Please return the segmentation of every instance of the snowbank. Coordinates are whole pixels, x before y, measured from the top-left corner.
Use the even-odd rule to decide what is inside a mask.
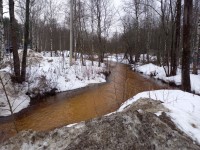
[[[118,54],[111,54],[113,55],[109,54],[107,59],[104,59],[110,61],[117,62],[125,64],[129,64],[129,63],[128,59],[126,59],[124,58],[124,54],[122,53]]]
[[[99,83],[106,82],[105,77],[102,73],[105,69],[105,65],[101,63],[101,67],[98,67],[98,63],[94,61],[94,66],[92,66],[92,62],[87,60],[85,62],[85,66],[82,65],[80,60],[74,61],[72,66],[69,66],[69,59],[67,56],[68,51],[64,53],[64,57],[60,56],[61,57],[45,57],[46,55],[49,56],[49,53],[45,54],[35,52],[30,50],[28,53],[27,62],[28,66],[27,67],[27,80],[22,84],[13,84],[11,81],[11,75],[13,71],[10,66],[6,66],[6,68],[0,69],[0,75],[3,80],[4,84],[6,84],[6,90],[12,105],[12,107],[15,113],[18,112],[24,108],[28,107],[30,102],[30,98],[26,95],[27,91],[30,95],[29,96],[33,97],[38,94],[42,94],[50,91],[53,89],[57,89],[57,92],[60,92],[74,89],[84,87],[92,83]],[[10,115],[10,113],[6,97],[1,84],[0,84],[0,116],[6,116]],[[20,58],[22,57],[22,50],[19,54]]]
[[[14,113],[18,112],[23,109],[27,107],[28,106],[30,102],[30,98],[26,95],[27,88],[28,87],[24,85],[26,84],[17,84],[12,83],[10,76],[10,69],[7,68],[5,69],[0,70],[0,76],[4,85],[5,85],[6,93],[7,91],[7,96],[9,100],[12,107],[12,109]],[[5,93],[4,89],[3,91],[3,87],[0,81],[0,116],[7,116],[11,114],[10,110]]]
[[[110,61],[117,62],[125,64],[129,64],[129,63],[128,59],[124,57],[124,53],[121,53],[117,54],[106,54],[108,55],[106,60]],[[140,62],[147,62],[147,54],[141,54],[139,58]],[[152,62],[156,61],[157,59],[157,57],[155,56],[149,55],[149,61]],[[135,60],[135,56],[133,56],[133,60]]]
[[[190,93],[184,92],[180,90],[158,90],[154,91],[149,91],[140,93],[136,95],[132,98],[125,102],[118,110],[119,113],[129,106],[134,102],[141,98],[149,98],[162,101],[164,106],[170,110],[170,112],[166,112],[167,114],[177,126],[178,128],[184,132],[194,140],[200,143],[200,115],[199,117],[200,111],[200,96],[194,95]]]
[[[59,128],[52,131],[46,132],[24,131],[2,143],[0,143],[1,150],[14,150],[18,149],[22,150],[33,149],[59,149],[61,150],[66,149],[70,150],[79,149],[107,149],[111,150],[122,149],[137,149],[141,150],[146,149],[166,150],[171,149],[188,149],[199,150],[200,148],[195,142],[180,132],[173,128],[160,117],[158,117],[151,112],[147,111],[142,111],[153,107],[154,106],[160,110],[160,106],[164,107],[160,101],[155,101],[151,99],[144,99],[140,98],[137,102],[142,102],[137,104],[135,103],[128,108],[124,111],[113,114],[109,116],[104,116],[96,118],[76,124]],[[135,96],[135,100],[140,97],[149,96],[153,95],[158,94],[157,98],[162,98],[164,92],[164,97],[170,100],[176,97],[176,94],[183,94],[182,91],[166,91],[171,94],[167,94],[165,90],[155,93],[141,93]],[[171,111],[170,114],[176,113],[180,108],[180,112],[178,113],[179,117],[183,117],[181,106],[180,107],[176,104],[172,105],[169,100],[169,106]],[[123,110],[128,105],[124,105],[133,103],[133,99],[125,103],[121,109]],[[183,96],[193,97],[187,93]],[[178,120],[186,120],[181,118]],[[194,134],[198,134],[199,130]],[[199,97],[194,99],[199,100]],[[167,98],[166,95],[170,95]],[[186,99],[181,99],[184,101]]]
[[[163,67],[160,67],[151,63],[150,64],[146,64],[138,67],[137,68],[133,68],[137,71],[144,74],[145,75],[152,76],[157,79],[160,79],[168,83],[174,83],[178,86],[181,85],[181,73],[180,69],[178,69],[177,74],[176,76],[166,77],[166,75]],[[198,75],[190,74],[191,86],[191,90],[195,92],[196,94],[200,94],[200,75]]]

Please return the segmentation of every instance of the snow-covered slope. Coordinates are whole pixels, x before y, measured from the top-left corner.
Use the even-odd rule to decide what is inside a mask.
[[[177,74],[176,76],[166,77],[166,75],[163,67],[160,67],[151,63],[150,63],[148,64],[147,64],[140,66],[136,68],[134,68],[135,70],[144,74],[144,75],[153,76],[154,78],[163,80],[168,83],[174,83],[178,86],[181,85],[181,73],[180,69],[178,69]],[[191,86],[191,90],[195,92],[196,94],[200,94],[200,75],[198,75],[190,74]]]
[[[13,74],[13,70],[10,66],[6,66],[6,68],[0,69],[0,75],[3,80],[3,84],[5,84],[6,90],[13,109],[15,113],[18,112],[24,108],[28,107],[30,100],[30,98],[26,95],[27,91],[32,96],[39,94],[42,94],[56,88],[58,92],[70,90],[87,86],[88,84],[95,83],[99,83],[106,82],[105,77],[102,73],[105,69],[105,65],[101,63],[101,67],[98,67],[98,63],[94,61],[94,65],[93,67],[91,61],[85,60],[85,66],[82,66],[80,60],[74,61],[72,66],[69,66],[69,59],[66,55],[68,54],[66,52],[63,58],[60,54],[60,57],[46,57],[39,53],[30,50],[28,53],[27,62],[28,66],[27,67],[27,79],[25,83],[19,84],[15,84],[11,82],[11,74]],[[0,116],[6,116],[10,115],[10,113],[5,93],[0,83]],[[22,56],[22,52],[20,52],[19,55]]]
[[[167,114],[177,126],[178,128],[184,132],[194,140],[200,143],[200,96],[195,95],[187,92],[184,92],[180,90],[158,90],[154,91],[149,91],[140,93],[136,95],[132,98],[127,101],[119,108],[118,112],[123,110],[134,102],[141,98],[149,98],[162,101],[164,106],[170,110],[169,112],[166,112]]]

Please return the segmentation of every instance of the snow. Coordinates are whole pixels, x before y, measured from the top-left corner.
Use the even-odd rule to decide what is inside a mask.
[[[128,59],[126,59],[124,58],[124,54],[122,53],[118,54],[108,54],[108,58],[104,60],[106,60],[116,62],[122,63],[125,64],[129,64],[129,63]]]
[[[126,108],[134,102],[141,98],[149,98],[162,101],[164,106],[170,110],[170,111],[165,113],[169,116],[179,129],[186,133],[189,136],[195,141],[199,143],[200,143],[200,116],[199,118],[200,110],[200,96],[195,95],[190,93],[181,91],[182,90],[157,90],[155,91],[149,91],[140,93],[136,95],[132,98],[128,100],[124,103],[122,105],[118,110],[117,112],[123,111]],[[162,113],[157,111],[156,115],[160,115]]]
[[[0,75],[2,79],[3,83],[5,86],[8,98],[9,99],[12,106],[12,109],[14,113],[18,112],[23,109],[27,107],[29,105],[30,99],[26,94],[27,87],[23,87],[23,83],[22,85],[18,84],[13,84],[11,81],[9,72],[11,72],[7,69],[3,69],[1,70],[0,71]],[[0,84],[0,116],[7,116],[11,114],[5,93],[3,90],[2,84]]]
[[[175,83],[175,85],[180,86],[181,84],[181,70],[179,69],[178,68],[177,75],[175,76],[166,77],[166,75],[163,67],[160,67],[151,63],[150,63],[148,64],[147,64],[140,66],[136,68],[133,68],[137,71],[144,74],[144,75],[153,76],[154,78],[162,80],[168,83]],[[198,75],[190,74],[191,86],[191,90],[197,94],[200,94],[200,75]]]
[[[102,73],[105,69],[105,64],[101,63],[101,67],[98,67],[98,62],[94,62],[94,66],[92,66],[92,62],[88,60],[85,60],[85,66],[82,66],[80,60],[74,61],[72,66],[69,65],[69,59],[67,56],[68,52],[65,51],[63,59],[61,52],[58,52],[59,56],[53,57],[49,57],[50,53],[37,53],[29,49],[27,60],[28,67],[27,68],[27,76],[28,80],[22,84],[13,84],[11,81],[11,75],[13,71],[9,65],[4,68],[0,69],[0,75],[3,79],[4,85],[6,82],[6,90],[8,93],[9,101],[10,99],[14,113],[16,113],[25,108],[29,106],[30,101],[30,97],[26,95],[27,91],[30,95],[32,97],[38,94],[42,94],[50,91],[55,88],[59,92],[76,89],[79,88],[84,87],[90,84],[106,82],[105,77]],[[6,97],[1,84],[0,85],[0,116],[7,116],[11,114],[8,105]],[[19,51],[19,56],[22,57],[22,51]]]
[[[60,92],[74,89],[84,87],[91,83],[98,83],[105,82],[105,79],[103,75],[98,73],[103,71],[102,67],[97,68],[97,63],[96,61],[94,66],[92,66],[90,61],[86,61],[86,66],[82,66],[80,61],[78,61],[72,66],[71,67],[67,64],[63,70],[62,67],[62,57],[45,57],[41,64],[40,63],[41,67],[34,67],[33,66],[31,75],[35,73],[33,72],[39,72],[34,76],[30,78],[37,78],[43,76],[48,80],[46,81],[51,81],[52,86],[55,86],[58,90]],[[39,83],[35,85],[37,86]]]
[[[106,82],[105,77],[100,73],[105,70],[105,65],[101,63],[101,67],[97,67],[98,63],[94,61],[94,66],[91,65],[91,61],[86,60],[86,66],[82,66],[80,60],[74,61],[72,66],[69,66],[69,59],[65,56],[69,53],[67,51],[64,55],[65,57],[50,57],[50,53],[46,53],[42,54],[29,51],[28,56],[28,65],[27,70],[28,80],[22,84],[13,84],[10,79],[10,73],[14,73],[13,72],[10,66],[6,66],[6,67],[0,70],[0,75],[6,85],[6,89],[8,92],[8,96],[11,102],[13,109],[15,113],[29,106],[30,98],[26,94],[26,92],[30,92],[34,94],[47,92],[53,88],[57,88],[59,92],[80,88],[92,83],[97,83]],[[164,106],[171,111],[165,113],[169,116],[179,129],[186,133],[189,136],[196,142],[200,143],[200,96],[178,90],[157,90],[155,91],[148,91],[140,93],[136,95],[132,98],[123,103],[119,109],[115,112],[105,115],[106,116],[112,115],[113,113],[120,112],[124,110],[128,107],[134,102],[141,98],[149,98],[162,101]],[[163,80],[166,82],[173,82],[177,85],[181,85],[181,74],[180,70],[177,71],[178,75],[170,77],[166,77],[165,72],[163,67],[159,67],[151,63],[134,68],[139,72],[143,73],[145,75],[153,76],[154,78]],[[10,115],[9,107],[6,101],[6,97],[1,85],[0,86],[0,116],[6,116]],[[191,74],[191,89],[196,93],[200,94],[200,76]],[[118,56],[114,55],[108,56],[107,60],[117,62],[128,63],[128,59],[123,59],[123,54],[119,54]],[[80,123],[76,123],[66,126],[67,127],[82,128],[84,125]],[[25,142],[22,149],[26,149],[30,146]],[[48,146],[48,142],[44,141],[43,146],[44,147]],[[154,114],[158,116],[163,113],[160,111]],[[144,110],[138,110],[141,112]]]
[[[147,58],[147,54],[141,54],[139,59],[140,59],[141,62],[147,62],[148,61]],[[149,61],[156,61],[157,60],[157,56],[149,55]]]
[[[129,64],[129,60],[128,59],[124,57],[124,53],[114,54],[107,53],[106,56],[107,54],[107,58],[105,58],[105,61],[110,61],[117,62],[125,64]],[[141,54],[139,58],[141,64],[142,63],[147,62],[147,54]],[[149,61],[153,62],[157,60],[157,57],[152,55],[149,55]],[[135,60],[135,56],[133,56],[133,60]]]
[[[142,73],[146,75],[150,75],[148,76],[152,75],[156,75],[156,78],[159,74],[159,77],[162,77],[162,75],[165,75],[164,69],[161,67],[155,65],[151,63],[150,64],[146,64],[141,66],[136,69],[137,71]]]

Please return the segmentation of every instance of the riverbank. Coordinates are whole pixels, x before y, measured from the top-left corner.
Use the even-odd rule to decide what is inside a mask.
[[[196,150],[200,149],[200,146],[196,143],[199,142],[191,138],[181,130],[177,126],[177,124],[173,122],[174,118],[169,119],[170,115],[177,113],[173,110],[182,110],[177,108],[180,96],[174,106],[168,101],[162,99],[160,94],[160,98],[158,93],[164,93],[163,91],[155,91],[159,99],[161,98],[163,101],[154,100],[150,98],[138,98],[147,95],[148,92],[144,93],[140,93],[133,98],[124,103],[118,111],[111,114],[80,123],[59,128],[49,132],[24,131],[19,134],[15,137],[11,138],[5,142],[0,145],[2,150],[7,149],[12,150],[39,149],[60,149],[58,150],[67,149],[116,149],[154,149],[158,150],[161,149],[165,150],[172,149],[192,149]],[[181,91],[165,91],[171,93],[176,93],[180,94]],[[154,93],[153,92],[149,94],[153,98]],[[188,96],[193,94],[185,93]],[[169,100],[173,100],[171,98],[169,95]],[[187,102],[184,99],[183,103]],[[164,94],[164,98],[167,96]],[[194,98],[190,100],[194,101]]]
[[[71,141],[74,146],[74,142],[62,135],[68,135],[69,132],[78,136],[73,138],[81,141],[82,137],[86,137],[88,131],[95,129],[93,133],[87,137],[89,139],[100,132],[104,135],[109,133],[109,139],[123,137],[124,139],[131,138],[140,143],[141,137],[138,139],[132,135],[123,133],[116,137],[115,138],[116,132],[123,132],[120,130],[118,131],[121,127],[129,132],[129,124],[119,123],[115,131],[109,132],[107,126],[108,123],[110,127],[116,124],[115,119],[122,115],[118,112],[120,112],[130,108],[133,114],[139,117],[145,117],[147,111],[147,116],[154,116],[154,121],[161,120],[162,123],[167,124],[167,128],[155,125],[153,131],[160,131],[159,135],[165,137],[163,141],[172,143],[167,139],[168,135],[164,131],[170,128],[170,132],[178,132],[177,137],[173,140],[177,141],[181,139],[180,142],[187,143],[184,147],[193,148],[199,148],[197,144],[200,140],[200,135],[199,131],[200,125],[199,115],[200,113],[199,104],[200,100],[198,96],[178,90],[149,91],[164,88],[164,86],[159,85],[154,81],[146,79],[134,72],[125,65],[116,63],[115,69],[112,71],[109,82],[96,87],[82,93],[76,94],[67,100],[63,100],[64,94],[62,100],[54,99],[54,102],[50,104],[45,103],[33,109],[28,113],[16,120],[16,123],[19,131],[33,129],[34,132],[25,131],[19,134],[16,138],[20,139],[22,143],[17,144],[20,148],[25,147],[25,149],[30,148],[37,148],[41,147],[52,148],[56,148],[51,143],[61,144],[61,149],[66,146],[70,149]],[[10,131],[6,131],[9,126],[10,125],[6,123],[1,125],[0,124],[0,129],[5,136]],[[152,137],[155,138],[148,143],[144,146],[157,146],[151,141],[155,141],[161,144],[159,140],[155,137],[154,132],[152,132]],[[67,124],[83,121],[83,119],[87,121],[76,126],[69,128],[69,126],[63,127]],[[18,141],[14,138],[10,138],[4,146],[11,146],[9,149],[12,149],[12,141]],[[142,105],[134,106],[140,98],[147,98],[147,101],[144,101]],[[149,133],[147,129],[142,126],[145,122],[141,122],[141,128],[138,132]],[[100,142],[111,145],[113,149],[117,146],[115,142],[107,143],[102,138]],[[100,121],[105,117],[114,116],[115,120]],[[153,103],[150,99],[160,100],[150,107],[145,103]],[[174,142],[172,145],[167,145],[175,148],[182,148]],[[84,133],[81,132],[82,128],[76,132],[73,131],[77,128],[82,127],[83,123],[84,129]],[[98,143],[98,141],[89,141],[88,145],[92,147],[94,145],[93,142]],[[25,140],[30,138],[33,137],[34,141],[31,143]],[[93,121],[99,125],[101,127],[96,130],[97,127],[92,123]],[[85,131],[85,126],[88,122],[93,124],[86,128],[86,133]],[[132,143],[131,146],[136,145],[143,149],[140,144]],[[116,113],[110,113],[112,112],[121,107]],[[99,144],[99,149],[106,145]],[[121,104],[128,99],[129,100],[120,107]],[[155,105],[157,106],[158,103],[159,105],[155,112]],[[160,108],[160,101],[164,105]],[[133,110],[138,112],[140,115],[138,116]],[[61,135],[57,133],[57,131],[64,133]],[[135,125],[131,130],[136,130]],[[163,121],[163,111],[165,115]],[[56,141],[60,141],[62,143],[56,143]],[[61,126],[62,128],[54,129]],[[136,95],[132,99],[132,95]],[[149,112],[149,110],[153,110],[153,112]],[[184,139],[182,142],[182,135]],[[66,138],[64,140],[59,138]],[[91,119],[93,118],[99,118],[97,119]],[[152,122],[151,124],[157,124]],[[101,124],[105,124],[102,127]],[[123,144],[126,141],[122,141]],[[161,147],[165,149],[167,147]],[[106,114],[108,115],[101,117]]]
[[[0,69],[0,76],[2,79],[4,85],[5,83],[5,89],[10,102],[11,102],[13,112],[16,113],[29,106],[31,98],[36,97],[40,97],[36,99],[42,98],[46,94],[52,94],[56,92],[61,92],[75,89],[79,88],[84,87],[90,84],[106,82],[105,77],[102,73],[106,70],[106,66],[102,63],[100,68],[95,61],[93,66],[91,61],[85,60],[85,66],[82,65],[80,60],[74,61],[72,66],[69,66],[69,59],[67,56],[67,52],[64,53],[64,55],[59,54],[59,51],[57,56],[51,57],[47,56],[50,54],[42,53],[37,53],[33,51],[29,50],[27,60],[27,79],[25,83],[19,84],[14,83],[10,80],[13,73],[12,67],[10,64],[10,60],[6,60],[2,69]],[[0,85],[0,97],[1,95],[0,104],[0,116],[7,116],[11,114],[8,105],[6,96],[1,83]],[[21,58],[23,52],[19,52],[20,58]]]
[[[179,69],[177,70],[177,74],[178,75],[174,76],[167,77],[165,71],[163,67],[158,66],[151,63],[147,64],[139,66],[132,66],[133,70],[143,74],[144,75],[150,76],[156,79],[158,79],[172,86],[180,87],[181,85],[181,70]],[[196,94],[200,95],[200,75],[198,75],[190,74],[191,88],[191,92]]]
[[[19,131],[27,130],[32,129],[36,131],[48,131],[69,124],[82,121],[87,120],[101,116],[112,112],[117,110],[123,102],[140,92],[151,90],[165,89],[170,88],[164,84],[160,84],[153,80],[149,80],[143,77],[139,74],[132,71],[130,66],[122,64],[117,63],[113,63],[111,69],[110,67],[112,73],[109,77],[108,82],[104,83],[100,85],[95,84],[94,87],[88,89],[86,88],[82,92],[76,93],[70,97],[68,97],[69,93],[58,93],[57,95],[50,97],[45,100],[46,102],[39,103],[38,105],[32,106],[28,108],[26,113],[22,113],[19,117],[16,117],[16,124]],[[0,138],[5,139],[16,134],[13,129],[13,125],[12,122],[6,122],[0,124],[0,132],[4,132]]]

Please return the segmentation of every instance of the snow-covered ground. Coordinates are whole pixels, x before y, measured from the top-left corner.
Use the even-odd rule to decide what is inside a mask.
[[[190,93],[181,91],[182,90],[157,90],[155,91],[149,91],[140,93],[136,95],[132,98],[128,100],[119,108],[117,112],[123,111],[126,108],[131,104],[141,98],[149,98],[162,101],[164,106],[170,110],[170,111],[165,113],[169,116],[179,129],[186,133],[187,135],[200,144],[200,96],[194,95]],[[157,115],[161,114],[161,112],[160,111]]]
[[[41,53],[31,53],[30,51],[28,59],[29,64],[27,68],[27,72],[29,76],[29,80],[21,85],[17,84],[12,84],[10,77],[11,69],[8,65],[6,68],[0,70],[0,74],[3,79],[3,81],[6,85],[9,97],[15,110],[17,112],[24,108],[28,106],[30,99],[25,93],[29,91],[42,93],[51,89],[52,88],[56,88],[60,91],[64,91],[86,86],[91,83],[98,83],[105,82],[105,78],[100,72],[104,71],[104,66],[102,63],[102,67],[97,67],[97,62],[93,67],[90,61],[86,61],[86,66],[81,66],[80,60],[73,62],[73,66],[69,67],[69,61],[65,55],[65,60],[61,57],[49,57],[49,54],[45,54],[45,58]],[[155,91],[148,91],[140,93],[125,102],[121,106],[116,112],[120,112],[124,110],[133,103],[142,98],[149,98],[162,101],[164,106],[170,110],[166,113],[172,120],[180,130],[184,132],[194,140],[200,144],[200,96],[178,90],[157,90]],[[145,64],[147,65],[140,66],[136,68],[136,71],[141,72],[146,75],[151,75],[155,77],[153,78],[161,79],[167,82],[173,82],[177,85],[181,85],[181,79],[180,70],[178,70],[178,75],[173,77],[166,77],[163,67],[160,67],[153,64]],[[5,95],[4,91],[0,90],[0,115],[3,116],[9,115],[8,107],[6,102]],[[192,90],[199,94],[200,94],[200,75],[191,75],[191,84]],[[113,55],[114,56],[108,56],[108,60],[119,62],[128,63],[127,59],[123,61],[123,56],[122,54],[117,57]],[[68,127],[73,126],[80,125],[79,124],[68,125]],[[159,115],[163,112],[157,112],[156,115]],[[107,116],[111,114],[105,115]]]
[[[113,55],[109,54],[108,53],[108,57],[104,59],[110,61],[117,62],[125,64],[129,64],[129,63],[128,59],[126,59],[124,58],[124,54],[122,53],[118,54],[111,54]]]
[[[154,78],[163,80],[168,83],[174,83],[178,86],[181,85],[181,71],[182,70],[178,69],[177,74],[176,76],[166,77],[166,75],[163,67],[160,67],[151,63],[150,64],[146,64],[138,67],[133,69],[135,69],[135,70],[144,74],[144,75],[153,76]],[[200,94],[200,75],[198,75],[190,74],[191,86],[191,90],[197,94]]]
[[[122,63],[125,64],[129,64],[129,63],[128,59],[124,57],[124,53],[121,53],[117,54],[108,54],[107,53],[108,57],[104,59],[106,60],[116,62]],[[140,64],[141,63],[147,62],[147,54],[141,54],[139,60],[140,60]],[[152,62],[156,61],[157,57],[152,55],[149,55],[149,61]],[[133,60],[135,60],[135,56],[133,56]]]
[[[180,90],[159,90],[155,91],[149,91],[140,93],[136,95],[132,98],[128,100],[121,106],[117,112],[122,111],[131,104],[141,98],[149,98],[162,101],[164,106],[170,110],[167,114],[172,120],[176,125],[178,128],[184,132],[194,140],[200,144],[200,115],[199,117],[200,111],[200,96],[195,95],[190,93],[184,92]],[[158,66],[151,63],[139,66],[133,66],[133,69],[145,75],[151,76],[157,79],[160,79],[168,83],[174,83],[178,86],[181,85],[181,70],[179,69],[177,70],[177,74],[176,76],[166,77],[165,71],[163,67]],[[191,90],[197,94],[200,94],[200,75],[198,75],[190,74],[191,86]],[[142,60],[142,58],[146,58],[146,56],[145,56],[140,55],[140,60]],[[161,114],[161,112],[158,112],[157,115]],[[157,58],[153,57],[151,58],[157,60],[155,59]]]
[[[8,97],[11,102],[12,107],[15,113],[18,112],[24,108],[28,107],[30,99],[26,94],[28,92],[33,96],[38,94],[42,94],[49,91],[55,87],[59,93],[60,92],[79,88],[84,87],[92,83],[99,83],[106,82],[105,77],[102,73],[105,69],[105,65],[101,63],[101,67],[98,67],[98,63],[94,61],[94,65],[93,67],[91,61],[85,60],[86,66],[82,66],[80,60],[74,61],[72,66],[69,66],[69,58],[66,57],[67,53],[64,54],[64,59],[62,56],[58,57],[49,57],[49,54],[45,53],[45,57],[43,53],[36,53],[32,51],[29,51],[27,59],[28,59],[27,74],[27,81],[22,84],[15,84],[11,82],[11,74],[13,71],[9,65],[2,69],[0,69],[0,75],[5,85]],[[0,83],[0,116],[6,116],[10,115],[10,113],[5,93]],[[22,52],[19,52],[20,57],[22,56]]]

